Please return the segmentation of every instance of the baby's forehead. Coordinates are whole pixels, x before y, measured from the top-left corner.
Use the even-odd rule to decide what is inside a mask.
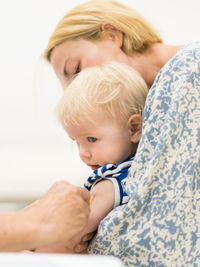
[[[113,118],[105,115],[99,114],[99,117],[93,116],[85,118],[78,118],[80,119],[73,122],[72,121],[67,125],[66,125],[65,129],[70,138],[75,140],[80,139],[86,137],[102,137],[108,135],[106,134],[111,135],[111,133],[115,134],[117,131],[121,131],[122,128],[124,128],[124,122],[123,122],[119,119]]]
[[[64,128],[65,128],[65,130],[70,137],[71,139],[75,139],[80,138],[84,136],[90,136],[97,133],[99,128],[97,123],[95,122],[97,121],[92,121],[86,118],[85,119],[72,122],[68,123]]]
[[[80,132],[84,126],[93,127],[97,127],[97,125],[109,119],[108,113],[102,109],[101,109],[97,107],[92,107],[91,110],[83,107],[81,110],[80,108],[78,112],[71,113],[71,116],[68,116],[67,121],[65,121],[66,125],[71,128],[80,128]]]

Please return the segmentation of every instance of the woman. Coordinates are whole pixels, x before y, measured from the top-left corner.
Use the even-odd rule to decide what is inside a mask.
[[[1,226],[0,235],[2,242],[0,242],[0,251],[11,251],[32,250],[38,247],[44,246],[72,238],[78,232],[82,231],[87,222],[89,211],[89,193],[84,189],[73,186],[63,180],[54,184],[43,198],[22,210],[15,212],[6,213],[2,212],[0,214],[0,224]],[[81,251],[85,249],[87,244],[83,241],[76,249],[77,251]]]
[[[128,64],[139,72],[147,84],[150,90],[147,98],[144,114],[143,131],[141,140],[131,168],[126,188],[129,193],[130,201],[126,205],[114,209],[100,224],[97,235],[93,240],[89,249],[91,253],[100,254],[111,254],[120,257],[127,266],[158,266],[197,265],[200,254],[200,146],[200,59],[200,42],[182,46],[171,46],[164,44],[154,29],[135,11],[117,2],[110,0],[94,0],[78,6],[68,13],[60,22],[51,37],[43,56],[51,63],[57,75],[64,87],[77,74],[84,68],[114,60]]]

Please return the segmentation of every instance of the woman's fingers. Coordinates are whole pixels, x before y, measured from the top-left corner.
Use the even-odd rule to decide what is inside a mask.
[[[85,235],[84,235],[79,243],[75,245],[74,250],[75,253],[86,253],[87,251],[88,245],[88,241],[92,239],[94,237],[95,233],[96,232],[91,232],[93,233],[89,233]]]
[[[85,242],[90,240],[94,237],[95,233],[96,232],[91,232],[93,233],[89,233],[83,236],[81,240],[81,242]]]
[[[82,242],[80,243],[76,245],[75,244],[74,251],[76,253],[87,253],[88,243],[89,242]]]
[[[25,216],[30,219],[36,229],[37,234],[35,242],[40,240],[39,247],[40,247],[57,242],[66,240],[71,238],[81,232],[85,226],[87,222],[90,211],[89,203],[90,195],[86,189],[74,186],[65,181],[61,181],[54,184],[49,190],[43,198],[28,207],[23,211]]]

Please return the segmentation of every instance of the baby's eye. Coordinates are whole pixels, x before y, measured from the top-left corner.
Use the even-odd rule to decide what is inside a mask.
[[[93,142],[97,141],[97,138],[93,137],[87,137],[88,142],[94,143]]]

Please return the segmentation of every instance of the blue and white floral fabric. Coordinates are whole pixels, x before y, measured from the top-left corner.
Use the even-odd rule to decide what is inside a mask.
[[[149,92],[145,106],[143,130],[143,134],[127,180],[127,189],[130,199],[128,203],[115,209],[100,223],[97,234],[91,243],[89,249],[90,253],[114,255],[122,259],[126,266],[200,266],[200,41],[182,47],[174,57],[162,68]]]

